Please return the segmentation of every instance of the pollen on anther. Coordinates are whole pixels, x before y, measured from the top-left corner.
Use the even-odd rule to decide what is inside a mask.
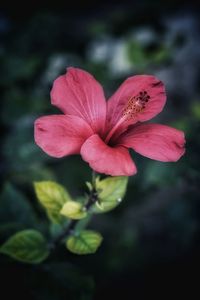
[[[150,96],[148,95],[147,91],[140,91],[138,94],[129,98],[125,107],[122,112],[122,116],[125,117],[126,117],[127,120],[134,118],[137,114],[144,110],[145,108],[146,103],[150,100]]]

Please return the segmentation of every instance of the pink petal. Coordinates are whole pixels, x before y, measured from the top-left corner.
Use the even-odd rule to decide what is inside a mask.
[[[39,118],[35,121],[35,141],[38,146],[42,148],[42,150],[51,156],[59,158],[71,154],[76,154],[80,153],[80,149],[85,140],[93,133],[90,127],[84,120],[80,118],[75,116],[65,115],[52,115],[50,116],[46,116]]]
[[[113,176],[128,176],[136,174],[137,170],[135,165],[129,154],[128,150],[124,147],[118,146],[112,148],[105,144],[97,134],[95,134],[88,138],[81,148],[81,153],[82,157],[85,161],[89,163],[90,167],[97,172],[107,174]]]
[[[92,128],[96,132],[102,132],[104,129],[106,114],[106,104],[103,90],[100,84],[96,81],[94,77],[87,72],[77,68],[71,67],[67,69],[67,73],[57,78],[54,82],[53,87],[51,91],[51,100],[52,104],[58,107],[62,111],[66,114],[73,115],[77,116],[84,119]]]
[[[145,108],[140,112],[134,115],[131,121],[130,119],[129,125],[137,122],[138,121],[144,121],[148,120],[152,118],[162,111],[166,101],[166,97],[164,85],[160,80],[153,76],[149,75],[138,75],[127,78],[129,79],[125,80],[119,88],[107,102],[107,125],[110,130],[118,121],[119,121],[123,114],[124,109],[126,108],[129,100],[135,96],[136,98],[140,92],[145,91],[150,97],[149,101],[145,104]]]
[[[118,140],[118,143],[123,146],[133,148],[134,150],[142,155],[152,159],[165,162],[176,161],[184,154],[185,150],[184,146],[185,142],[184,133],[181,131],[164,125],[156,124],[142,124],[137,126],[133,126],[128,132],[123,134]]]

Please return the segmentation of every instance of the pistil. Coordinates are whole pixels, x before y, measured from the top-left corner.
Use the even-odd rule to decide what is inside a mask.
[[[105,140],[105,144],[109,142],[111,138],[122,123],[129,121],[134,120],[138,114],[142,112],[145,108],[146,107],[146,103],[149,101],[150,97],[146,91],[140,91],[138,95],[137,96],[133,96],[129,98],[123,110],[122,111],[121,117],[108,134]]]

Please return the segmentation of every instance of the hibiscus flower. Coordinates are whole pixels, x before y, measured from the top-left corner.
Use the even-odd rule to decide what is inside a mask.
[[[163,110],[166,100],[166,95],[163,83],[155,77],[150,75],[138,75],[130,77],[124,81],[117,91],[112,95],[110,99],[106,102],[103,90],[101,86],[92,75],[85,71],[77,68],[69,67],[65,75],[58,77],[54,82],[51,94],[51,103],[61,110],[65,114],[45,116],[38,118],[35,123],[35,138],[36,144],[40,147],[49,155],[58,158],[73,154],[80,154],[85,162],[89,163],[92,169],[99,173],[103,173],[114,176],[128,176],[136,174],[137,170],[134,162],[129,153],[129,148],[148,158],[164,162],[173,162],[178,160],[184,153],[184,147],[185,141],[183,132],[179,130],[164,125],[148,123],[141,123],[151,119]]]

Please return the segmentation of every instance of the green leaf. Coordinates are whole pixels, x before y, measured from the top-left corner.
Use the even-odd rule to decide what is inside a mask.
[[[96,181],[96,186],[98,194],[98,198],[99,200],[97,204],[96,202],[96,207],[94,208],[94,212],[101,213],[107,212],[113,209],[120,204],[126,192],[128,180],[128,177],[122,176],[118,176],[120,177],[109,177],[105,179],[100,181]]]
[[[41,233],[35,230],[24,230],[17,233],[11,237],[2,245],[0,249],[0,253],[6,254],[7,255],[19,261],[27,263],[36,264],[40,263],[44,260],[46,259],[49,254],[49,252],[47,248],[47,244],[44,238]]]
[[[69,194],[64,187],[57,183],[52,181],[43,181],[39,182],[35,182],[34,185],[36,194],[39,201],[42,205],[47,211],[47,214],[50,220],[55,223],[62,223],[66,220],[61,214],[60,216],[60,211],[66,202],[71,200],[71,198]]]
[[[71,219],[73,219],[78,220],[86,217],[87,215],[86,209],[85,211],[84,208],[83,204],[80,203],[75,201],[67,201],[69,202],[65,203],[60,212],[63,215]]]
[[[89,230],[84,230],[71,236],[67,239],[67,244],[66,242],[67,249],[73,253],[81,255],[87,254],[91,254],[96,252],[102,241],[102,236],[97,232]]]
[[[86,185],[89,191],[92,191],[93,187],[91,183],[90,182],[86,182]]]

